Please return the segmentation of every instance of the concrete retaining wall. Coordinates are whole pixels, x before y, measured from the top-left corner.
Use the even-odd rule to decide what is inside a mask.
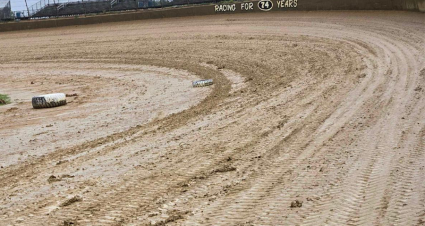
[[[116,14],[101,15],[89,17],[67,18],[42,20],[36,21],[26,21],[6,23],[0,24],[0,32],[23,30],[30,29],[45,28],[80,25],[126,21],[148,19],[164,18],[190,16],[207,15],[216,14],[214,5],[206,5],[202,6],[198,6],[179,8],[170,8],[151,10],[144,10],[135,12]],[[272,0],[275,6],[271,11],[288,10],[408,10],[425,12],[425,0],[297,0],[297,8],[277,8],[277,0]],[[260,11],[257,6],[257,2],[254,2],[254,9],[250,11],[240,11],[241,3],[236,3],[236,11],[227,13],[256,12]]]
[[[415,11],[425,12],[425,0],[401,0],[401,5],[402,9],[406,10],[410,10]]]

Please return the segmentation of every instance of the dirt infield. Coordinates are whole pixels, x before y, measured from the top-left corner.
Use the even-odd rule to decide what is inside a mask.
[[[210,16],[140,21],[5,33],[1,34],[0,49],[8,54],[0,54],[0,93],[9,94],[13,103],[0,107],[0,220],[2,225],[317,225],[423,225],[425,221],[425,44],[425,14],[406,12],[296,12]],[[31,109],[31,96],[55,92],[70,93],[67,106],[40,110]],[[191,88],[192,80],[214,78],[213,87]]]

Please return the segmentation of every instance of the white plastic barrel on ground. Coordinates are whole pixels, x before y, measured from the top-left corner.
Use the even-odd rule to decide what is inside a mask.
[[[32,102],[33,108],[37,109],[42,108],[48,108],[55,107],[59,106],[66,105],[66,95],[63,93],[55,93],[53,94],[48,94],[44,95],[36,96],[32,98]]]
[[[213,85],[213,81],[212,79],[208,79],[206,80],[201,80],[192,82],[193,87],[201,87],[206,86]]]

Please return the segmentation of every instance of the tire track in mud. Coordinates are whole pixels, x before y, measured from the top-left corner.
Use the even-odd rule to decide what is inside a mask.
[[[372,161],[366,169],[366,171],[362,174],[360,174],[361,181],[355,179],[356,183],[360,183],[360,187],[365,187],[370,185],[368,184],[372,184],[371,190],[380,191],[384,185],[381,180],[379,183],[377,180],[383,178],[385,179],[387,177],[381,177],[382,175],[377,176],[370,179],[368,175],[375,174],[371,167],[377,164],[374,162],[378,159],[379,153],[378,151],[371,160]],[[247,209],[243,209],[237,213],[231,212],[227,215],[234,217],[227,221],[226,220],[222,221],[223,224],[227,224],[232,221],[239,221],[243,219],[247,220],[246,219],[247,215],[243,215],[242,213],[256,213],[252,210],[252,206],[258,205],[258,202]],[[361,202],[360,194],[356,196],[359,201],[349,202],[345,202],[354,196],[352,192],[348,192],[347,197],[343,198],[344,202],[350,208],[356,207],[360,208],[360,204],[356,204]],[[351,225],[361,225],[362,223],[371,222],[367,220],[361,222],[352,218],[347,220],[342,214],[341,219],[335,220],[337,226],[342,222],[347,221]],[[249,192],[249,195],[245,195],[237,201],[227,201],[224,203],[234,203],[232,202],[241,203],[247,203],[246,205],[252,204],[252,202],[247,202],[242,199],[252,198],[253,194]],[[236,206],[230,206],[228,210],[223,210],[224,213],[227,213]],[[363,216],[368,216],[369,213],[363,213],[357,218],[363,218]],[[263,180],[258,183],[254,183],[257,185],[260,184],[264,184]],[[365,207],[366,212],[371,210],[371,208]],[[296,226],[296,221],[291,223]],[[275,203],[281,203],[275,200],[274,199]],[[369,205],[374,206],[374,204],[372,203]],[[237,219],[233,218],[238,215]],[[288,201],[284,203],[287,205]],[[369,180],[373,181],[368,183]],[[412,87],[409,87],[411,91]],[[297,182],[301,184],[303,182]],[[264,203],[270,203],[269,201]],[[264,189],[259,189],[262,190],[268,190]],[[218,216],[223,215],[217,214]],[[414,82],[410,84],[415,84]]]
[[[128,208],[123,208],[118,211],[113,209],[117,208],[107,209],[103,209],[102,213],[96,213],[95,222],[91,221],[81,221],[83,222],[93,224],[98,221],[99,226],[106,223],[112,223],[117,221],[110,217],[112,216],[104,212],[109,213],[113,212],[112,215],[117,216],[121,216],[130,214],[135,212],[140,206],[147,207],[142,204],[145,200],[140,200],[138,197],[142,196],[148,190],[153,192],[148,196],[153,199],[161,197],[157,195],[163,191],[172,192],[168,191],[178,184],[186,183],[189,180],[195,178],[196,175],[206,175],[208,178],[208,174],[216,167],[213,163],[221,162],[224,158],[220,155],[213,159],[202,158],[204,157],[201,155],[197,155],[195,159],[191,159],[188,161],[193,163],[186,164],[183,168],[178,169],[180,167],[171,165],[164,168],[173,167],[177,167],[177,170],[174,174],[177,175],[181,175],[185,174],[185,176],[179,176],[181,177],[180,181],[163,181],[155,185],[155,188],[151,188],[149,180],[146,184],[140,185],[140,181],[144,181],[144,178],[134,178],[131,176],[131,181],[123,186],[118,187],[113,193],[116,195],[109,195],[105,197],[106,201],[94,200],[94,203],[102,203],[109,202],[114,203],[113,207],[119,207],[128,206]],[[78,214],[71,211],[67,214],[61,214],[66,216],[59,221],[77,216]],[[112,200],[111,201],[110,196],[117,197],[116,199]],[[93,204],[88,201],[86,204],[90,206]],[[166,177],[167,173],[161,173],[161,175]],[[83,205],[78,208],[86,209]],[[147,199],[147,203],[154,201]],[[139,204],[127,204],[135,202]],[[145,189],[138,189],[141,187],[145,187]],[[86,208],[91,210],[91,206]],[[172,171],[167,174],[173,174]],[[201,152],[206,151],[201,149]],[[172,178],[170,175],[168,178]]]
[[[355,193],[355,191],[347,192],[347,196],[341,199],[345,206],[349,207],[351,211],[350,218],[342,217],[342,219],[335,219],[334,221],[336,225],[342,224],[340,222],[348,221],[350,225],[362,225],[369,222],[373,222],[373,217],[371,217],[371,213],[373,212],[374,208],[369,208],[360,203],[360,201],[356,201],[355,203],[347,202]],[[375,170],[371,171],[371,165],[365,169],[364,174],[361,178],[367,178],[366,182],[360,182],[361,186],[366,189],[361,193],[364,194],[368,190],[368,195],[374,191],[383,191],[383,189],[386,184],[379,180],[384,180],[387,178],[384,175],[374,176],[374,172],[379,173],[383,173],[388,174],[389,172],[377,170],[380,166],[379,162],[386,162],[381,160],[373,164],[378,166],[375,166]],[[370,206],[378,206],[376,199],[370,198],[366,198],[362,194],[362,198],[367,200],[367,204]],[[391,159],[391,154],[386,153],[386,156],[384,156],[384,159]],[[317,220],[309,219],[310,224],[317,224]],[[357,207],[357,211],[354,215],[352,206]],[[376,156],[372,158],[374,163],[376,160]],[[360,195],[357,195],[358,200],[361,200]],[[361,213],[358,213],[359,208],[361,208]],[[370,180],[372,182],[365,183]],[[359,181],[357,180],[349,180],[354,181]],[[349,184],[347,187],[351,187]],[[337,210],[341,210],[338,207]],[[367,177],[364,176],[367,175]],[[368,189],[365,188],[368,187]]]
[[[73,183],[73,188],[62,190],[68,194],[83,194],[83,200],[70,206],[56,209],[45,215],[50,206],[62,199],[53,197],[57,192],[40,200],[48,204],[41,209],[35,204],[14,216],[24,216],[30,213],[39,213],[21,223],[40,222],[59,224],[69,220],[85,225],[139,225],[143,224],[208,225],[258,224],[263,225],[316,225],[320,223],[331,225],[361,225],[373,222],[377,224],[416,225],[423,219],[423,206],[419,200],[424,200],[421,170],[423,155],[423,92],[411,91],[421,85],[419,71],[424,61],[418,58],[423,50],[419,41],[423,31],[415,30],[405,21],[387,29],[390,22],[399,20],[384,13],[353,13],[353,18],[337,13],[297,14],[293,17],[276,14],[253,15],[254,20],[236,15],[235,25],[223,26],[222,22],[210,22],[202,17],[195,20],[211,25],[204,30],[226,35],[215,37],[224,49],[212,41],[200,51],[202,32],[187,39],[179,37],[170,48],[168,59],[173,59],[174,51],[190,55],[188,70],[204,78],[212,75],[220,81],[213,93],[197,106],[178,114],[70,149],[58,150],[39,162],[32,162],[33,166],[42,163],[38,169],[20,165],[2,170],[3,186],[29,174],[41,175],[52,170],[66,173],[73,165],[84,166],[90,163],[101,163],[100,158],[116,158],[124,164],[138,164],[132,169],[117,175],[118,181],[86,187],[79,181]],[[255,56],[238,60],[252,48],[260,54],[287,57],[284,62],[303,57],[306,70],[285,65],[276,66],[279,61],[263,62]],[[227,69],[243,76],[248,85],[234,92],[224,75]],[[284,47],[294,52],[283,54],[280,48],[263,51],[252,44],[261,39],[271,44],[286,42]],[[165,65],[160,59],[163,50],[162,46],[147,48],[145,52],[160,54],[146,61],[159,66]],[[71,157],[84,154],[58,167],[48,165],[67,156]],[[156,40],[142,39],[155,43],[167,43],[173,35],[166,32]],[[304,201],[302,208],[290,208],[290,203],[296,199]],[[181,61],[176,61],[167,67],[180,68]],[[32,179],[19,179],[23,188]],[[408,30],[412,31],[407,38],[397,36]],[[268,27],[259,26],[263,20],[271,21]],[[203,63],[209,61],[218,68],[209,68]],[[281,18],[295,23],[280,25]],[[282,77],[277,69],[289,74],[289,78]],[[375,19],[366,21],[362,16],[367,15]],[[208,54],[224,60],[208,59]],[[403,124],[403,133],[398,129],[402,122],[408,122]],[[117,42],[117,46],[125,47],[126,43]],[[249,46],[243,51],[235,47]],[[133,56],[129,49],[124,56]],[[198,44],[188,44],[190,38]],[[362,62],[367,67],[358,70]],[[284,28],[284,33],[273,28]],[[247,33],[234,35],[242,30]],[[401,20],[410,17],[403,14]],[[121,166],[114,163],[110,167]]]
[[[365,150],[375,149],[379,150],[374,156],[370,165],[364,169],[361,178],[360,186],[347,186],[351,188],[347,193],[347,197],[343,197],[341,200],[349,210],[347,209],[348,214],[344,213],[344,209],[337,208],[341,214],[334,214],[340,218],[333,219],[333,224],[338,225],[346,220],[351,225],[362,225],[379,219],[375,210],[379,208],[384,208],[380,202],[388,182],[389,170],[392,164],[390,160],[394,157],[389,150],[395,149],[395,137],[399,136],[400,132],[396,128],[402,114],[396,112],[406,108],[400,107],[402,102],[408,104],[410,100],[406,98],[403,102],[396,100],[392,97],[400,96],[401,97],[412,96],[403,94],[405,90],[410,91],[414,89],[410,86],[416,83],[411,81],[409,87],[405,76],[412,73],[404,69],[407,62],[403,62],[397,65],[396,77],[392,77],[384,96],[389,98],[388,106],[394,105],[398,107],[395,109],[388,108],[387,113],[396,115],[391,123],[383,122],[377,125],[384,128],[392,124],[392,127],[380,131],[385,131],[384,135],[388,140],[377,143],[375,148],[372,146]],[[354,203],[345,202],[349,197],[353,197],[356,192],[361,191]],[[398,55],[399,59],[403,60],[405,56]],[[392,43],[386,46],[390,47],[396,46]],[[389,137],[388,132],[395,135]],[[396,57],[392,62],[399,61]],[[359,180],[347,179],[353,181],[357,182]],[[352,190],[355,188],[362,188],[358,190]],[[396,53],[393,49],[392,53]],[[405,58],[409,58],[407,54]],[[408,51],[410,53],[415,51]],[[403,47],[406,48],[405,44]]]
[[[148,128],[153,126],[150,125],[157,124],[165,130],[174,125],[178,125],[178,123],[184,124],[184,120],[179,120],[179,114],[174,114],[161,120],[157,120],[146,125],[138,125],[133,128],[126,131],[121,132],[113,134],[109,136],[100,138],[93,141],[85,142],[84,144],[66,149],[61,149],[43,158],[38,159],[34,162],[29,163],[32,165],[39,165],[43,162],[50,161],[50,162],[59,161],[67,157],[65,156],[77,155],[88,150],[103,146],[108,146],[109,143],[114,143],[117,139],[135,135],[139,133],[144,128]],[[32,169],[26,165],[24,166],[19,165],[6,168],[2,173],[1,181],[6,182],[8,177],[16,177],[16,171],[23,171],[24,174],[23,177],[27,174],[26,170]],[[225,93],[229,88],[225,85],[218,85],[211,95],[217,96],[218,95],[223,95],[220,93]],[[204,107],[212,104],[216,104],[217,100],[212,100],[212,98],[208,98],[200,103],[204,106],[203,112],[209,109]],[[189,111],[183,111],[180,115],[181,118],[188,119],[186,116],[189,115],[195,115]],[[213,71],[208,73],[218,81],[220,80],[219,77],[215,77]],[[199,107],[195,107],[193,111],[199,112]],[[170,118],[173,118],[174,122],[170,123]],[[8,174],[6,170],[12,170]],[[127,142],[124,139],[121,143]],[[20,167],[15,170],[14,167]],[[119,145],[118,143],[113,145]],[[216,82],[219,84],[221,82]]]
[[[134,142],[138,139],[140,139],[147,134],[152,133],[152,129],[146,132],[146,128],[152,127],[153,124],[155,124],[153,131],[155,134],[155,127],[162,125],[162,130],[167,131],[171,126],[175,126],[179,123],[184,124],[184,121],[187,120],[186,116],[191,114],[196,115],[188,111],[179,114],[183,120],[175,121],[173,123],[169,123],[168,119],[157,120],[146,125],[138,126],[126,131],[114,134],[104,138],[100,138],[93,141],[87,142],[81,145],[67,149],[61,149],[51,154],[30,163],[32,165],[18,165],[16,170],[13,166],[2,172],[3,177],[1,181],[4,186],[9,186],[15,183],[13,180],[19,178],[21,182],[25,180],[32,181],[34,178],[29,175],[36,175],[48,170],[58,168],[58,166],[53,166],[58,162],[62,161],[67,158],[73,156],[84,155],[70,161],[66,161],[59,166],[61,168],[65,168],[70,165],[80,164],[84,161],[95,158],[99,151],[95,154],[93,154],[93,150],[99,149],[103,155],[121,146],[125,145],[129,142],[128,136]],[[226,85],[220,85],[220,77],[214,77],[217,83],[216,88],[212,93],[216,97],[225,93],[228,88]],[[209,101],[203,101],[203,110],[208,110],[207,106],[212,102],[216,103],[218,100]],[[178,114],[173,114],[171,117],[175,120],[179,118]],[[197,111],[200,107],[195,107],[191,110]],[[86,153],[91,152],[92,154],[87,155]],[[212,76],[214,72],[208,74]],[[17,173],[22,174],[19,177]],[[9,177],[12,181],[8,181]]]
[[[84,154],[83,158],[79,157],[70,161],[66,161],[59,167],[64,168],[70,165],[82,163],[84,161],[95,158],[99,151],[94,154],[85,154],[96,149],[101,150],[102,154],[106,154],[111,151],[126,144],[129,141],[128,136],[133,143],[138,139],[142,139],[146,134],[155,133],[156,127],[161,127],[162,131],[167,131],[170,127],[178,125],[179,123],[184,124],[185,120],[188,120],[187,115],[195,115],[188,110],[165,118],[161,120],[156,120],[146,125],[139,125],[124,132],[116,133],[106,137],[97,139],[93,141],[87,142],[81,145],[65,149],[61,149],[30,163],[30,165],[18,165],[7,168],[2,173],[2,185],[7,186],[16,183],[16,179],[32,181],[33,179],[30,175],[42,174],[40,173],[51,169],[58,168],[58,166],[51,166],[67,158]],[[222,95],[229,89],[225,84],[221,85],[220,78],[214,76],[214,72],[210,72],[209,75],[214,77],[217,83],[216,88],[212,93],[215,97]],[[208,98],[201,103],[204,108],[200,111],[198,106],[190,110],[196,111],[200,112],[208,110],[208,105],[217,103],[217,99],[208,101]],[[174,122],[170,123],[169,117],[173,118]],[[151,130],[152,125],[157,125]],[[182,120],[179,120],[179,114]],[[8,181],[9,177],[12,181]]]

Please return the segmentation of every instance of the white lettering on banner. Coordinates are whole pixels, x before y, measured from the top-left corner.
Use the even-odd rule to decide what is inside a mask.
[[[275,1],[269,0],[259,0],[258,3],[258,9],[262,10],[263,11],[270,11],[273,7],[273,3],[277,4],[277,8],[283,9],[284,8],[296,8],[298,5],[298,0],[279,0]],[[229,4],[215,5],[215,12],[235,12],[236,10],[245,11],[254,11],[254,3],[252,2],[244,2],[240,3],[240,9],[236,7],[236,4]]]
[[[258,3],[258,8],[263,11],[268,11],[272,9],[273,7],[273,2],[270,0],[260,0]]]
[[[242,11],[246,11],[253,10],[254,3],[250,2],[248,3],[241,3],[241,9]]]
[[[236,4],[231,4],[233,5],[215,5],[215,12],[222,12],[235,11],[236,9]]]
[[[278,1],[277,2],[277,7],[280,8],[296,8],[297,6],[297,0],[280,0]]]

